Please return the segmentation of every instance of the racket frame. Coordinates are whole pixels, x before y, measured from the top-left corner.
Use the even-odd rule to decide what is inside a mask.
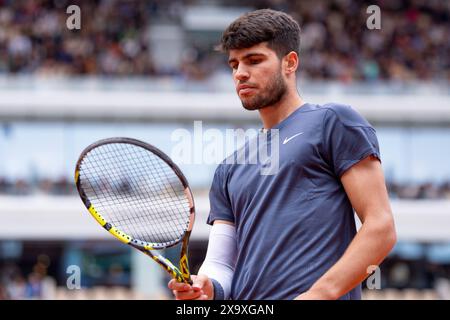
[[[91,144],[83,150],[76,164],[75,173],[75,184],[81,199],[83,203],[95,220],[105,229],[120,241],[135,248],[149,256],[166,270],[176,281],[192,284],[189,268],[188,259],[188,248],[190,235],[194,224],[195,216],[195,207],[192,192],[184,175],[177,165],[163,152],[157,148],[149,144],[136,139],[121,137],[114,137],[100,140]],[[110,223],[99,213],[98,213],[82,188],[80,180],[80,171],[83,160],[88,153],[94,149],[104,145],[117,143],[130,144],[143,148],[151,152],[165,162],[170,167],[180,180],[184,188],[185,195],[189,202],[190,212],[188,228],[182,237],[173,241],[163,244],[151,243],[134,238],[118,229]],[[180,253],[179,267],[176,267],[170,260],[153,251],[172,247],[182,242]]]

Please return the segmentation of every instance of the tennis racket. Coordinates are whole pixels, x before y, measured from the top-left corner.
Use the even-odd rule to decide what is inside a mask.
[[[78,192],[84,204],[90,213],[100,225],[120,241],[133,247],[148,255],[165,269],[176,281],[192,284],[187,258],[189,238],[194,222],[195,211],[192,193],[184,176],[181,171],[168,156],[152,145],[131,138],[110,138],[95,142],[86,148],[81,154],[77,162],[75,172],[75,181]],[[181,242],[179,267],[175,266],[172,262],[154,251],[171,247]]]

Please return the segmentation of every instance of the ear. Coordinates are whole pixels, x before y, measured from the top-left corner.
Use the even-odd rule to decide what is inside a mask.
[[[284,62],[284,72],[285,70],[286,74],[290,74],[295,73],[299,65],[299,59],[298,55],[295,51],[291,51],[283,58]]]

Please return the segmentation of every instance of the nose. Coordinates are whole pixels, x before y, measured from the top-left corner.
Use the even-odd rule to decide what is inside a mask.
[[[244,64],[239,64],[239,65],[236,70],[234,76],[237,81],[246,81],[250,77],[249,73],[245,68],[243,65]]]

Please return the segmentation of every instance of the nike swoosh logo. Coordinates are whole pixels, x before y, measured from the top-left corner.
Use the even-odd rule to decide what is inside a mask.
[[[285,144],[294,138],[304,133],[305,132],[301,132],[299,133],[298,133],[288,138],[285,138],[285,141],[284,139],[283,144]]]

